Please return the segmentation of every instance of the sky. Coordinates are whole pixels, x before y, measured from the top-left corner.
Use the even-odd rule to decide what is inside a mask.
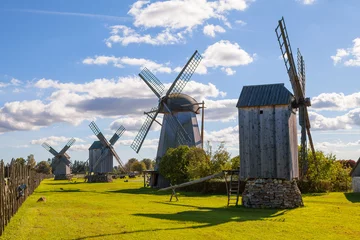
[[[89,147],[96,137],[88,126],[94,120],[108,140],[121,124],[127,130],[114,147],[124,163],[130,158],[155,158],[160,129],[160,125],[154,124],[138,155],[129,147],[145,119],[144,112],[157,105],[157,97],[137,75],[143,67],[150,69],[165,86],[169,87],[181,69],[195,50],[202,54],[203,60],[183,91],[199,101],[205,100],[205,141],[209,141],[215,148],[222,141],[234,157],[239,154],[238,125],[236,104],[243,86],[260,84],[283,83],[292,92],[291,85],[281,55],[275,32],[279,19],[284,16],[293,52],[299,47],[306,63],[306,95],[311,98],[312,105],[309,109],[312,134],[316,149],[335,154],[338,159],[358,159],[360,155],[360,34],[358,24],[360,20],[360,1],[354,0],[341,1],[329,0],[186,0],[160,1],[100,0],[54,1],[41,0],[31,1],[6,1],[0,2],[0,158],[8,162],[13,158],[24,157],[34,153],[36,161],[46,160],[53,156],[40,146],[45,141],[59,151],[72,136],[77,140],[68,152],[72,160],[87,161]]]

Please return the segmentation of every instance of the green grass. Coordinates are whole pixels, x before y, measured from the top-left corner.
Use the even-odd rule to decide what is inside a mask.
[[[170,193],[159,193],[152,189],[142,188],[142,180],[138,178],[127,182],[120,180],[110,183],[87,184],[79,180],[75,183],[63,181],[44,180],[36,191],[26,201],[8,225],[1,239],[141,239],[232,239],[360,239],[360,194],[348,193],[339,193],[304,195],[305,207],[292,210],[270,210],[248,209],[241,207],[226,207],[227,197],[223,196],[201,195],[193,193],[180,193],[179,202],[169,202]],[[35,202],[42,196],[46,196],[47,202]]]

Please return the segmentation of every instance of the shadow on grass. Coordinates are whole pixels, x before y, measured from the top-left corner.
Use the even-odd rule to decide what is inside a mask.
[[[352,202],[353,203],[359,203],[360,201],[360,193],[344,193],[344,194],[348,201]]]
[[[116,193],[135,194],[158,195],[166,195],[170,196],[171,195],[171,191],[163,191],[159,192],[158,189],[142,187],[143,188],[126,189],[116,190],[106,191],[106,193]],[[177,191],[178,196],[194,196],[192,197],[200,196],[214,196],[214,194],[206,194],[195,192],[189,192],[181,191]]]
[[[189,205],[157,202],[155,202],[169,205],[194,208],[195,210],[191,210],[167,214],[140,213],[134,214],[134,216],[152,218],[164,220],[168,220],[187,223],[188,225],[192,223],[201,224],[201,225],[172,228],[159,228],[144,230],[124,231],[117,233],[96,235],[83,237],[74,239],[75,240],[79,240],[111,236],[128,234],[145,232],[164,231],[174,230],[195,229],[206,228],[230,222],[239,222],[237,223],[248,221],[268,221],[285,222],[285,218],[280,218],[289,210],[267,209],[251,209],[240,206],[236,207],[224,207],[220,208],[202,207]]]
[[[304,193],[306,194],[302,194],[302,196],[307,197],[315,197],[328,195],[330,193]]]
[[[37,193],[45,193],[60,192],[64,193],[73,192],[85,192],[87,191],[83,191],[79,189],[53,189],[55,190],[41,191],[37,191]]]
[[[60,185],[68,185],[83,184],[87,184],[86,182],[80,181],[78,182],[64,182],[48,183],[43,183],[46,185],[55,185],[53,186]]]

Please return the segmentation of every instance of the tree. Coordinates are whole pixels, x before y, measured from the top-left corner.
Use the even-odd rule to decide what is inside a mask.
[[[132,171],[131,170],[131,166],[134,162],[138,162],[138,159],[134,158],[130,158],[126,164],[124,166],[125,170],[128,172]]]
[[[223,170],[227,170],[231,169],[230,156],[232,155],[225,149],[224,142],[221,142],[218,147],[218,148],[213,155],[211,159],[211,165],[212,173],[216,173],[221,171]]]
[[[88,166],[88,163],[83,161],[79,161],[75,160],[73,164],[71,166],[72,172],[75,173],[85,172]]]
[[[141,162],[138,161],[134,162],[131,166],[131,171],[136,171],[142,173],[145,169],[146,171],[146,166],[144,162]]]
[[[153,164],[153,160],[152,160],[148,158],[144,158],[144,159],[140,161],[143,162],[145,164],[146,168],[146,170],[152,170],[154,166]]]
[[[231,169],[235,170],[239,170],[240,164],[240,157],[238,154],[238,156],[231,158],[230,163],[231,161]]]
[[[15,162],[18,163],[22,165],[25,165],[26,162],[24,158],[20,157],[21,158],[17,158],[16,157]]]
[[[42,161],[38,163],[35,167],[36,172],[46,174],[50,174],[52,170],[50,164],[46,161]]]
[[[30,154],[27,158],[27,165],[31,167],[31,169],[35,168],[36,164],[36,162],[33,154]]]
[[[169,148],[165,154],[162,158],[159,164],[159,171],[161,175],[170,180],[171,184],[178,184],[184,182],[188,180],[188,177],[187,168],[189,164],[189,160],[186,155],[189,151],[189,147],[187,146],[180,146],[176,148]]]
[[[210,175],[211,173],[210,159],[204,150],[196,147],[190,147],[189,151],[188,151],[186,156],[188,163],[187,170],[188,178],[192,180]]]

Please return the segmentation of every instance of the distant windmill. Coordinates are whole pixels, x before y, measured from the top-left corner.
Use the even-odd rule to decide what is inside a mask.
[[[202,58],[198,51],[195,51],[168,90],[164,96],[164,85],[145,67],[138,76],[143,80],[159,99],[159,105],[144,113],[148,116],[147,117],[130,147],[138,153],[150,129],[153,122],[155,121],[162,126],[160,136],[156,160],[156,169],[161,158],[166,152],[168,148],[173,148],[181,145],[194,146],[202,146],[202,141],[196,116],[199,112],[201,103],[197,103],[195,99],[185,94],[181,93],[187,83],[191,78]],[[169,184],[165,179],[158,175],[154,175],[152,176],[158,179],[152,181],[154,186],[163,187]],[[155,119],[159,113],[164,114],[162,125]]]
[[[308,135],[310,145],[312,153],[315,159],[315,151],[310,130],[310,122],[307,107],[311,105],[310,98],[305,98],[305,84],[306,80],[305,73],[305,63],[299,49],[297,49],[297,70],[295,64],[289,39],[284,19],[283,17],[282,19],[278,21],[278,25],[275,30],[285,64],[287,72],[288,73],[295,97],[295,101],[292,107],[299,108],[299,123],[301,127],[301,146],[300,161],[302,164],[302,173],[299,175],[304,176],[307,172],[308,167],[307,156],[307,139],[306,135]]]
[[[105,137],[101,132],[95,123],[96,122],[91,122],[89,126],[100,141],[94,141],[94,143],[90,146],[89,151],[89,168],[90,172],[92,172],[96,175],[107,175],[105,174],[113,171],[113,156],[116,159],[120,167],[123,168],[123,164],[120,158],[116,152],[113,146],[121,136],[124,133],[125,129],[123,126],[120,126],[109,141]],[[93,181],[99,181],[98,180]]]
[[[66,152],[75,142],[75,138],[71,138],[68,142],[60,152],[58,152],[47,143],[45,141],[42,145],[45,149],[54,155],[51,166],[53,170],[53,172],[55,176],[54,180],[62,180],[67,179],[68,175],[70,175],[71,173],[70,165],[72,163],[69,161],[70,157]]]

